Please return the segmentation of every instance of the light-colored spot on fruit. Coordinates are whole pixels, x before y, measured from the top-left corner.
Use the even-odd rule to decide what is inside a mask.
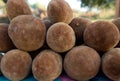
[[[25,30],[23,30],[22,32],[24,35],[25,31]]]
[[[17,27],[14,27],[14,31],[13,29],[14,33],[16,33],[17,29]]]

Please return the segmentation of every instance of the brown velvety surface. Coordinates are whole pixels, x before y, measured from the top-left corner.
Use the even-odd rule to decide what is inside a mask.
[[[76,41],[77,45],[79,45],[83,43],[84,43],[83,40],[83,34],[85,29],[88,25],[89,23],[90,25],[91,21],[85,18],[77,17],[75,17],[71,22],[69,25],[72,27],[75,33],[76,37]]]
[[[72,78],[79,81],[82,80],[82,81],[90,79],[94,77],[96,77],[94,76],[98,73],[101,61],[99,54],[93,49],[87,46],[78,46],[76,47],[75,47],[71,50],[69,51],[65,57],[64,62],[64,68],[67,74]]]
[[[51,0],[48,5],[47,10],[47,12],[48,16],[52,22],[64,22],[69,24],[71,21],[73,17],[73,13],[71,8],[67,2],[63,0]]]
[[[68,25],[62,22],[58,22],[60,23],[56,23],[49,28],[47,33],[47,37],[46,38],[48,46],[52,49],[57,52],[63,52],[67,51],[72,48],[75,44],[75,42],[76,38],[75,40],[75,34],[72,28]]]
[[[42,47],[44,43],[45,38],[46,30],[44,23],[38,18],[34,17],[30,15],[22,15],[20,16],[19,16],[15,18],[12,20],[8,29],[8,33],[13,42],[17,48],[27,51],[33,51],[38,49]]]
[[[102,59],[102,67],[103,71],[105,74],[107,76],[114,81],[120,81],[120,48],[113,48],[113,49],[105,53]]]
[[[0,76],[2,74],[1,71],[1,60],[3,56],[4,55],[0,54]]]
[[[0,23],[0,51],[2,52],[6,52],[14,48],[15,48],[15,47],[12,42],[8,35],[8,27],[9,25],[4,23]]]
[[[120,18],[117,18],[111,21],[116,25],[119,30],[120,33]],[[120,41],[117,45],[117,47],[120,47]]]
[[[85,29],[84,36],[84,40],[85,44],[86,44],[91,47],[99,51],[107,51],[111,49],[117,45],[120,39],[120,36],[118,28],[112,23],[107,21],[96,21],[96,22],[89,24],[87,28]]]
[[[16,49],[9,51],[3,56],[3,57],[1,61],[1,70],[4,76],[13,81],[19,81],[25,78],[28,74],[29,73],[32,61],[32,60],[29,54],[26,52]]]
[[[8,0],[6,6],[7,13],[10,20],[11,20],[15,17],[21,15],[32,15],[32,13],[28,5],[25,1],[26,0]]]
[[[32,69],[34,77],[39,81],[52,81],[58,77],[61,73],[62,69],[62,59],[60,55],[50,50],[45,50],[41,52],[40,52],[38,56],[35,56],[37,57],[33,60]]]

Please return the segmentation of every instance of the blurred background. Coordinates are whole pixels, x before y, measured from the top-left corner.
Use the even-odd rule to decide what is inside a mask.
[[[120,0],[64,0],[67,1],[73,10],[74,16],[75,17],[83,17],[91,19],[92,21],[104,19],[105,20],[110,20],[120,16]],[[41,18],[42,19],[46,18],[47,16],[47,11],[46,13],[47,7],[47,6],[50,0],[26,0],[26,1],[30,7],[34,15]],[[7,17],[6,9],[5,7],[7,0],[0,0],[0,23],[4,22],[9,23],[9,21]]]

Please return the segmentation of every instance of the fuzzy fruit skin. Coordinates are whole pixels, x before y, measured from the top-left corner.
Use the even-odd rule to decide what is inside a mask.
[[[47,9],[47,13],[49,18],[51,21],[56,23],[57,22],[63,22],[69,24],[71,21],[73,17],[73,13],[71,8],[67,2],[63,0],[51,0],[48,5]]]
[[[62,58],[59,54],[54,52],[55,51],[49,50],[43,50],[43,51],[39,53],[33,61],[32,66],[32,71],[35,78],[39,81],[53,81],[55,79],[61,74],[62,70]]]
[[[73,30],[68,24],[61,22],[53,24],[49,29],[48,28],[46,39],[48,46],[52,49],[57,52],[62,52],[60,53],[65,52],[71,49],[75,44],[76,38],[75,39],[75,34]]]
[[[105,53],[102,58],[102,69],[105,75],[111,79],[111,80],[115,81],[119,81],[120,79],[120,48],[113,48],[113,49]]]
[[[20,15],[22,16],[18,16],[12,20],[8,29],[8,33],[15,46],[20,49],[26,51],[34,51],[42,47],[44,43],[45,38],[46,30],[44,23],[38,18],[34,17],[31,15]]]
[[[3,56],[4,55],[0,54],[0,76],[2,74],[1,69],[1,60]]]
[[[97,50],[98,51],[107,51],[115,47],[118,43],[120,39],[120,34],[118,29],[112,22],[104,21],[97,21],[95,22],[94,22],[88,25],[89,26],[85,29],[84,34],[84,41],[87,46],[88,44],[88,46],[93,48]]]
[[[76,18],[73,18],[70,24],[69,24],[73,29],[75,33],[76,37],[76,45],[79,45],[84,43],[83,39],[83,35],[84,31],[89,24],[92,23],[91,21],[85,18],[78,17],[74,17]]]
[[[6,9],[9,19],[10,20],[11,20],[16,17],[20,15],[32,15],[32,13],[28,5],[25,1],[26,0],[8,0],[6,5]]]
[[[20,49],[13,49],[15,50],[8,51],[3,57],[1,61],[1,70],[4,76],[13,81],[19,81],[25,78],[29,73],[32,61],[31,57],[30,56],[27,52],[19,50]]]
[[[120,33],[120,25],[119,21],[120,23],[120,18],[115,18],[117,19],[112,20],[112,23],[116,25],[119,30]],[[120,47],[120,41],[117,45],[117,47]]]
[[[68,76],[69,76],[73,79],[80,81],[80,80],[82,81],[90,79],[94,77],[95,77],[98,72],[100,67],[101,61],[99,54],[93,49],[87,46],[78,46],[76,47],[75,47],[69,51],[65,57],[64,62],[64,68]]]
[[[14,44],[13,43],[8,35],[8,29],[9,25],[5,23],[0,23],[0,51],[2,52],[6,52],[10,50],[15,48]]]

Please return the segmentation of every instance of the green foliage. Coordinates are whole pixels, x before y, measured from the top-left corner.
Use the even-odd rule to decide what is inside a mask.
[[[81,7],[86,7],[87,6],[89,8],[95,7],[100,8],[110,8],[115,4],[115,0],[79,0],[77,1],[81,1]]]

